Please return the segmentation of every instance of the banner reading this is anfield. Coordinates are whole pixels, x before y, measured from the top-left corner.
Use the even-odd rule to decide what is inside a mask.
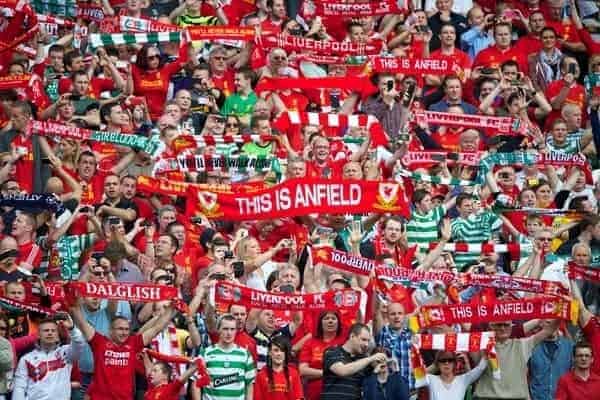
[[[194,187],[188,188],[187,215],[191,217],[202,214],[211,219],[246,220],[259,220],[306,215],[313,213],[353,214],[373,212],[397,214],[408,217],[409,208],[399,184],[391,182],[338,180],[322,179],[292,179],[270,188],[252,193],[241,193],[233,194],[204,191]]]

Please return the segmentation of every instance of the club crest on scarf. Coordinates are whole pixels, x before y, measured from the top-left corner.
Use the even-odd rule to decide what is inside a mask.
[[[200,205],[201,210],[204,215],[209,218],[214,218],[219,217],[224,215],[224,212],[219,211],[220,207],[217,201],[217,194],[209,192],[204,191],[200,191],[198,194],[198,198]]]
[[[383,182],[378,184],[378,193],[376,197],[377,202],[374,206],[374,208],[389,212],[399,209],[398,202],[398,198],[399,186],[397,183]]]

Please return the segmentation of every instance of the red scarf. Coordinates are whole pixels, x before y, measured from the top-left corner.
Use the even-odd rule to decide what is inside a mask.
[[[299,294],[287,294],[267,292],[258,290],[224,281],[219,281],[215,288],[215,303],[219,306],[227,307],[231,304],[240,304],[250,308],[289,311],[302,311],[347,310],[356,310],[360,304],[360,293],[350,289],[331,291],[321,293]]]
[[[409,151],[402,157],[402,163],[407,166],[422,164],[439,163],[439,158],[444,158],[448,164],[455,164],[455,163],[472,166],[478,166],[482,154],[478,152],[467,152],[459,153],[439,151]]]
[[[487,129],[494,130],[503,135],[522,135],[522,133],[517,127],[516,119],[509,117],[497,117],[478,115],[457,114],[444,112],[422,111],[416,111],[414,114],[418,123],[425,122],[431,125],[437,125],[458,127],[465,128]]]
[[[449,75],[455,73],[459,67],[455,64],[445,60],[429,58],[409,58],[387,57],[376,56],[369,59],[374,72],[379,73],[405,74],[416,75],[428,74],[441,75]]]
[[[572,261],[568,261],[568,275],[570,279],[579,280],[580,279],[596,283],[600,283],[600,269],[594,268],[588,268],[584,266],[577,264]]]
[[[17,89],[26,87],[31,79],[31,74],[24,74],[22,75],[13,75],[0,77],[0,90]]]
[[[319,89],[350,89],[360,93],[364,96],[374,92],[376,90],[369,80],[362,77],[335,77],[313,78],[276,78],[266,77],[261,79],[255,89],[256,93],[267,91],[276,91],[296,89],[304,90]]]
[[[235,221],[258,220],[307,215],[312,213],[321,214],[340,214],[344,213],[359,214],[370,212],[385,212],[409,217],[409,208],[403,193],[398,183],[392,182],[336,180],[315,178],[304,178],[300,179],[291,179],[267,189],[245,194],[231,194],[202,191],[195,187],[189,187],[186,213],[189,219],[200,213],[211,219],[226,219]]]
[[[206,366],[204,362],[201,358],[197,358],[193,360],[187,357],[162,354],[153,350],[145,349],[144,351],[153,359],[169,363],[178,364],[184,364],[195,363],[197,368],[197,374],[198,378],[196,381],[196,386],[200,388],[210,385],[211,381]]]
[[[396,0],[381,0],[377,2],[359,2],[355,3],[341,2],[329,2],[321,1],[315,2],[315,14],[319,16],[332,17],[347,17],[356,18],[389,14],[397,14],[401,12]]]
[[[353,255],[346,252],[337,250],[329,247],[314,248],[313,254],[316,262],[321,262],[330,267],[346,272],[363,276],[369,276],[372,270],[376,267],[377,263],[375,261],[362,257]]]
[[[435,326],[468,323],[479,324],[489,322],[517,320],[544,319],[562,319],[576,323],[578,318],[578,303],[572,300],[571,301],[559,298],[539,297],[535,298],[527,298],[515,301],[498,302],[474,304],[434,305],[423,306],[418,315],[410,317],[409,326],[414,333],[422,329]]]
[[[197,184],[180,181],[169,180],[162,178],[154,178],[146,176],[139,176],[137,182],[137,190],[143,193],[182,196],[186,196],[189,187],[194,187],[202,191],[225,193],[252,193],[266,188],[264,181],[251,182],[235,184]]]
[[[290,35],[271,35],[260,38],[259,44],[263,47],[268,48],[281,48],[289,52],[314,52],[318,54],[329,55],[361,55],[378,54],[381,49],[381,43],[377,42],[372,44],[361,44],[353,43],[348,41],[340,42],[326,40],[322,41]]]
[[[124,300],[134,302],[154,302],[166,300],[172,300],[178,298],[178,291],[176,287],[150,284],[122,283],[94,282],[70,282],[64,285],[77,292],[82,297],[89,297],[118,300]]]

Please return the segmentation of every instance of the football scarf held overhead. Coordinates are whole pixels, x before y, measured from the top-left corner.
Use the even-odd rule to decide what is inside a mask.
[[[358,44],[347,41],[341,42],[325,40],[321,41],[307,38],[290,35],[268,35],[260,38],[259,43],[262,47],[271,49],[274,48],[281,48],[289,52],[305,52],[310,51],[325,55],[369,55],[378,54],[381,50],[381,43],[377,42],[373,44]]]
[[[331,291],[321,293],[299,294],[289,294],[266,292],[235,284],[224,281],[218,281],[215,290],[215,304],[221,305],[240,304],[250,308],[292,311],[313,311],[336,310],[344,309],[349,310],[356,310],[360,304],[360,292],[350,289]]]
[[[0,296],[0,307],[12,312],[20,310],[22,311],[33,312],[46,315],[52,315],[56,312],[49,308],[44,307],[26,302],[22,302],[2,296]]]
[[[568,262],[568,273],[569,279],[580,280],[584,280],[596,283],[600,283],[600,268],[590,268],[577,264],[572,261]]]
[[[409,327],[414,333],[422,329],[435,326],[468,323],[479,324],[489,322],[495,322],[516,320],[545,319],[561,319],[577,323],[579,309],[576,301],[557,298],[538,297],[509,301],[474,304],[434,305],[423,306],[418,314],[409,318]]]
[[[377,265],[375,261],[363,257],[350,254],[346,252],[337,250],[330,247],[322,247],[313,249],[313,258],[316,263],[321,262],[327,266],[346,272],[363,276],[369,276],[371,272]]]
[[[497,380],[501,378],[497,356],[495,352],[495,333],[490,331],[490,332],[447,333],[445,334],[416,334],[414,337],[415,344],[418,350],[433,350],[453,352],[472,352],[485,351],[488,356],[488,362],[489,366],[492,371],[493,378]]]
[[[204,361],[199,357],[194,360],[184,356],[168,355],[164,354],[148,349],[143,350],[152,358],[156,360],[174,364],[186,364],[195,363],[197,368],[197,373],[196,386],[201,388],[210,385],[210,377],[206,368]]]
[[[89,34],[89,43],[91,48],[121,45],[146,44],[147,43],[175,42],[181,41],[181,36],[180,32],[151,32],[147,33],[139,33],[125,34],[121,33],[109,34]]]
[[[34,134],[40,136],[56,136],[79,140],[89,140],[108,143],[132,148],[145,151],[151,154],[153,151],[153,142],[145,137],[133,134],[126,134],[118,132],[109,132],[92,130],[84,128],[69,126],[54,122],[45,121],[29,120],[26,130],[26,135]]]
[[[418,123],[427,123],[431,125],[438,125],[482,129],[493,129],[502,134],[509,135],[514,133],[518,133],[518,120],[510,117],[497,117],[478,115],[457,114],[444,112],[422,111],[415,111],[414,116]]]
[[[217,40],[252,41],[257,39],[257,30],[253,27],[227,26],[191,26],[186,28],[190,36],[190,39],[195,41],[200,40]],[[274,35],[276,31],[265,30],[260,33],[263,35]]]
[[[16,194],[5,196],[0,196],[0,206],[5,207],[13,207],[17,209],[27,210],[28,212],[49,210],[55,213],[62,213],[65,209],[63,204],[58,198],[51,194],[37,194]]]
[[[373,72],[380,73],[403,74],[424,74],[449,75],[457,72],[459,68],[457,65],[446,60],[427,58],[409,58],[387,57],[371,57],[370,62],[372,66]]]
[[[37,33],[39,26],[36,13],[34,11],[27,1],[21,0],[0,0],[0,8],[6,8],[12,10],[14,16],[20,18],[20,16],[16,16],[16,13],[22,14],[24,22],[20,32],[15,32],[10,22],[5,19],[2,23],[6,25],[4,28],[8,28],[0,36],[0,53],[12,50],[19,45],[27,42],[34,37]]]
[[[204,191],[227,193],[240,193],[255,192],[266,188],[264,181],[251,182],[235,184],[196,184],[180,181],[175,181],[162,178],[153,178],[146,176],[139,176],[137,182],[137,190],[143,192],[150,194],[156,194],[180,196],[186,196],[188,188],[192,186]]]
[[[315,2],[315,15],[329,17],[339,17],[344,18],[349,17],[356,18],[389,14],[396,14],[401,12],[396,0],[380,0],[380,1],[352,3],[344,2],[335,2],[321,1]]]
[[[13,75],[0,77],[0,90],[4,90],[22,88],[26,87],[31,79],[31,74],[23,74],[21,75]]]
[[[527,245],[516,243],[501,244],[491,243],[476,243],[457,242],[453,243],[448,243],[444,244],[444,251],[459,253],[506,253],[510,252],[516,254],[522,251],[531,251],[532,247]],[[432,250],[437,246],[437,242],[431,242],[428,249]]]
[[[441,282],[447,285],[451,284],[456,278],[456,274],[446,271],[428,271],[414,270],[400,267],[392,268],[382,266],[378,266],[375,271],[376,275],[378,279],[396,284],[407,286],[413,286],[422,282]]]
[[[185,172],[222,171],[220,170],[234,171],[238,173],[261,172],[267,172],[272,170],[279,161],[274,157],[255,156],[253,157],[245,155],[229,156],[193,155],[182,154],[176,158],[159,159],[154,165],[153,172],[154,176],[165,173],[178,171]]]
[[[409,151],[402,158],[402,163],[407,166],[411,166],[421,164],[429,164],[433,163],[436,164],[440,162],[440,160],[444,160],[449,164],[460,164],[472,166],[479,166],[481,152],[464,152],[460,153],[439,151]]]
[[[460,284],[465,287],[474,286],[480,286],[493,288],[501,290],[513,290],[562,297],[567,297],[570,291],[557,282],[506,275],[501,275],[495,274],[491,275],[485,274],[460,274],[459,277]]]
[[[178,297],[178,292],[177,288],[170,286],[147,284],[121,283],[95,282],[71,282],[66,285],[78,292],[80,296],[105,299],[120,300],[135,302],[154,302],[166,300],[172,300]]]
[[[305,178],[287,180],[270,188],[253,193],[241,194],[231,194],[207,192],[190,186],[187,198],[187,217],[193,217],[200,213],[210,219],[225,219],[237,221],[250,220],[259,220],[315,214],[358,214],[370,212],[388,213],[402,215],[408,218],[409,210],[405,197],[398,183],[390,182],[319,179],[310,179]]]
[[[119,16],[119,25],[122,32],[142,33],[151,32],[176,32],[180,31],[180,27],[174,25],[162,23],[152,20],[137,18],[126,16]]]

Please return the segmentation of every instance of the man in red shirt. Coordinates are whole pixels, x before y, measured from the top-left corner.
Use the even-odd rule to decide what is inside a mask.
[[[575,345],[573,353],[574,355],[574,369],[560,377],[557,386],[555,400],[576,400],[596,398],[600,390],[600,376],[591,371],[591,366],[594,360],[592,348],[590,344],[585,342],[580,342]]]
[[[526,56],[539,52],[542,48],[541,31],[546,25],[545,17],[541,11],[533,11],[529,17],[529,33],[526,35],[519,38],[514,47],[520,52]]]
[[[11,235],[16,239],[19,249],[19,256],[16,262],[23,268],[32,271],[38,268],[41,262],[42,256],[42,252],[39,246],[34,243],[34,237],[36,226],[35,217],[31,214],[22,212],[18,212],[12,226]]]
[[[281,27],[284,21],[287,20],[287,16],[286,5],[284,0],[267,0],[268,16],[261,24],[261,28],[264,30],[270,30],[278,32],[281,31]]]
[[[451,64],[453,62],[457,64],[460,68],[457,74],[463,82],[469,78],[471,70],[471,61],[468,55],[464,52],[456,48],[455,44],[456,42],[456,28],[451,23],[447,23],[442,25],[439,37],[440,37],[441,47],[430,54],[430,58],[447,61]],[[438,79],[440,86],[442,77],[430,76],[429,79]]]
[[[585,52],[586,48],[582,41],[574,24],[572,24],[569,18],[563,18],[563,12],[565,0],[552,0],[548,2],[549,8],[548,18],[546,22],[547,26],[554,28],[560,38],[562,38],[562,50],[572,52]]]
[[[215,88],[221,90],[226,97],[230,95],[235,91],[234,78],[234,74],[227,64],[227,52],[223,46],[218,45],[211,48],[208,62],[209,66],[210,76]]]
[[[513,47],[511,47],[512,29],[511,25],[508,23],[497,23],[494,28],[494,35],[495,45],[487,48],[478,53],[473,63],[473,68],[480,66],[491,68],[499,68],[502,63],[508,60],[513,60],[517,62],[522,72],[526,72],[528,67],[526,56],[518,51]]]
[[[565,57],[561,60],[560,67],[562,79],[551,82],[548,86],[545,94],[552,107],[552,112],[547,116],[545,123],[548,128],[555,120],[561,116],[561,109],[566,104],[575,104],[585,115],[585,88],[576,81],[580,74],[580,69],[576,59],[572,57]],[[587,116],[583,115],[582,121],[587,121]]]
[[[42,146],[47,145],[46,141],[37,136],[28,137],[25,133],[28,121],[33,117],[31,106],[26,102],[16,100],[10,108],[10,129],[4,132],[0,136],[0,153],[11,153],[15,152],[18,158],[14,164],[16,168],[15,179],[19,184],[20,188],[27,193],[43,193],[45,188],[45,183],[49,177],[49,169],[42,161],[43,155]]]
[[[95,372],[88,393],[90,400],[131,400],[134,390],[135,365],[138,353],[142,351],[144,347],[150,344],[153,338],[167,326],[174,314],[171,307],[165,310],[157,320],[141,334],[130,335],[130,321],[122,317],[116,317],[111,321],[109,338],[98,333],[95,329],[86,319],[82,312],[79,301],[69,309],[76,325],[89,343],[93,353]]]
[[[236,320],[238,330],[235,339],[235,343],[239,346],[248,350],[251,354],[255,362],[258,360],[256,343],[255,339],[246,332],[245,327],[248,314],[246,306],[237,304],[230,304],[229,312]]]

